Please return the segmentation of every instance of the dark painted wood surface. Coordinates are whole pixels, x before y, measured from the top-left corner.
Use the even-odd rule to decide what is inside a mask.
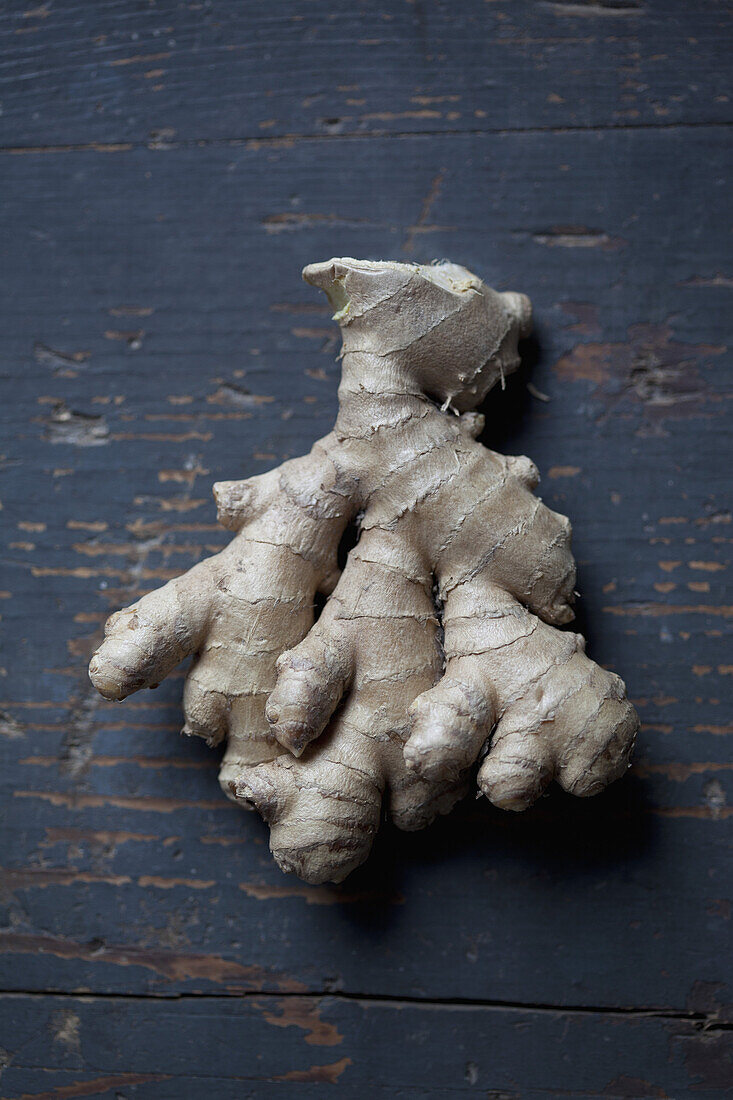
[[[0,29],[8,56],[2,76],[4,130],[12,146],[136,142],[205,141],[309,134],[314,136],[533,128],[728,122],[730,90],[723,60],[732,38],[729,4],[715,0],[489,0],[365,0],[337,5],[300,0],[266,4],[256,2],[89,0],[25,4],[18,0],[5,6]]]
[[[442,1005],[332,996],[317,998],[260,996],[245,1000],[202,997],[175,1001],[86,997],[46,997],[40,1002],[18,995],[0,998],[0,1018],[12,1021],[18,1052],[13,1068],[18,1091],[27,1096],[132,1095],[142,1099],[213,1095],[222,1098],[344,1096],[421,1097],[428,1089],[436,1096],[479,1096],[505,1100],[563,1095],[580,1096],[677,1096],[681,1080],[696,1079],[700,1089],[722,1093],[730,1079],[730,1053],[720,1029],[702,1030],[700,1020],[667,1015],[625,1016],[465,1005]],[[644,1078],[651,1060],[658,1064],[657,1089],[651,1093]],[[196,1038],[195,1042],[170,1043],[172,1034]],[[563,1082],[563,1089],[548,1090],[547,1081]],[[85,1058],[84,1049],[94,1046],[93,1063]],[[49,1076],[58,1091],[49,1090]]]
[[[6,10],[2,95],[2,459],[1,704],[4,890],[0,940],[2,1096],[230,1097],[289,1094],[543,1096],[721,1096],[731,1085],[731,909],[730,398],[729,5],[637,2],[306,5],[286,4],[11,4]],[[325,306],[298,278],[303,263],[337,254],[462,261],[496,286],[526,291],[536,305],[537,335],[526,349],[526,368],[486,404],[488,445],[533,456],[543,474],[543,498],[573,519],[582,595],[579,620],[594,656],[623,674],[645,722],[633,773],[605,795],[581,804],[555,792],[525,816],[505,815],[473,801],[421,835],[384,831],[369,865],[338,889],[308,887],[281,874],[269,859],[265,827],[221,798],[215,753],[179,737],[181,677],[115,707],[92,692],[84,669],[107,613],[225,544],[214,520],[211,482],[263,471],[310,446],[332,423],[338,374],[336,332]]]

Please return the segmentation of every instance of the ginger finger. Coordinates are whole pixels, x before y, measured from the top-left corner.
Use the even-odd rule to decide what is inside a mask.
[[[491,686],[487,682],[478,687],[459,679],[447,672],[435,687],[419,696],[410,707],[408,713],[412,721],[411,733],[405,747],[405,759],[407,766],[424,778],[448,776],[457,778],[475,762],[489,738],[494,723],[495,705],[491,696]]]
[[[299,757],[309,742],[322,733],[349,684],[353,673],[353,658],[348,637],[341,631],[334,632],[334,623],[325,624],[322,619],[298,646],[282,654],[276,662],[278,680],[266,706],[265,714],[276,739],[295,756]]]
[[[586,795],[595,793],[624,773],[638,727],[638,716],[626,698],[623,682],[588,659],[581,635],[559,632],[529,613],[502,590],[478,579],[453,590],[445,601],[444,618],[447,677],[473,685],[475,691],[483,684],[486,707],[492,703],[498,722],[490,741],[488,755],[477,774],[480,788],[492,802],[505,809],[524,809],[536,799],[554,776],[571,793]],[[434,705],[443,681],[412,704],[416,719],[406,749],[406,760],[421,775],[430,767],[449,767],[462,731],[455,715]],[[430,754],[422,751],[426,724],[431,730]],[[471,714],[480,714],[480,705],[474,701]]]
[[[198,648],[207,630],[215,588],[216,559],[210,559],[109,618],[105,627],[105,639],[90,662],[89,673],[93,684],[104,697],[111,700],[119,700],[144,687],[155,687],[183,659]]]

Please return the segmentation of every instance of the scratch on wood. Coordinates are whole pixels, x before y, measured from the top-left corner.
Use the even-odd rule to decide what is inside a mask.
[[[362,226],[366,224],[374,224],[365,219],[346,219],[334,214],[327,214],[285,212],[266,216],[261,223],[267,234],[276,234],[288,231],[294,231],[311,228],[326,224],[332,227],[346,228]]]
[[[100,884],[118,887],[131,884],[132,879],[127,875],[106,875],[82,871],[72,868],[43,869],[39,868],[22,869],[10,868],[0,868],[0,882],[10,890],[41,889],[51,886],[72,886],[80,884]]]
[[[145,63],[152,61],[164,60],[171,57],[171,51],[145,55],[135,55],[125,58],[116,59],[109,62],[110,67],[120,67],[134,64]]]
[[[339,1061],[328,1065],[315,1065],[304,1071],[295,1070],[272,1078],[273,1081],[287,1081],[307,1083],[313,1083],[336,1084],[347,1067],[353,1063],[351,1058],[345,1057]]]
[[[656,764],[640,761],[633,765],[633,772],[641,777],[659,774],[675,782],[684,782],[692,776],[713,771],[733,770],[733,762],[718,762],[712,761],[704,762],[682,763],[673,762]]]
[[[48,802],[52,805],[77,810],[110,806],[127,810],[161,813],[169,813],[183,809],[198,810],[202,809],[240,813],[237,807],[231,802],[221,799],[190,801],[176,798],[121,796],[123,795],[69,794],[56,791],[14,790],[13,797],[22,798],[34,798]]]
[[[281,976],[273,975],[264,968],[256,965],[246,966],[218,955],[188,954],[132,945],[109,945],[98,939],[85,944],[71,940],[44,934],[0,932],[0,954],[45,954],[67,959],[125,967],[141,967],[161,975],[171,981],[199,980],[225,986],[229,989],[261,989],[267,984],[272,983],[283,992],[304,993],[304,988],[301,983]]]
[[[552,0],[547,6],[554,10],[558,14],[565,15],[590,17],[597,16],[618,16],[639,15],[643,13],[643,6],[636,0]]]
[[[532,240],[536,243],[550,247],[573,248],[598,248],[604,251],[614,251],[626,247],[627,241],[619,237],[613,237],[603,231],[580,226],[566,225],[568,226],[553,226],[546,230],[533,233]]]
[[[429,190],[423,202],[421,210],[416,223],[408,228],[403,246],[403,251],[409,253],[413,251],[415,242],[415,236],[420,233],[432,231],[440,227],[426,225],[427,220],[436,201],[440,195],[445,176],[445,170],[441,169],[433,179]]]
[[[45,827],[46,839],[39,843],[40,848],[49,848],[59,844],[83,845],[87,843],[105,848],[115,848],[122,844],[130,842],[155,842],[161,839],[155,834],[147,834],[124,831],[90,830],[55,828]]]
[[[347,904],[368,901],[380,901],[395,904],[404,904],[404,896],[398,893],[384,894],[376,890],[348,892],[336,887],[326,886],[311,886],[307,884],[276,884],[240,883],[238,888],[251,897],[261,900],[268,900],[298,898],[305,900],[308,905],[330,905]]]
[[[74,1098],[99,1095],[117,1088],[134,1086],[151,1082],[162,1082],[170,1079],[169,1075],[159,1074],[145,1074],[123,1073],[116,1075],[97,1078],[89,1081],[79,1082],[66,1086],[59,1086],[42,1093],[23,1093],[18,1096],[18,1100],[74,1100]]]
[[[659,604],[647,602],[633,605],[615,605],[607,606],[602,609],[604,612],[619,616],[663,616],[679,614],[699,614],[729,618],[733,615],[733,605],[679,605]]]
[[[161,889],[172,889],[178,887],[184,887],[199,890],[204,890],[212,888],[216,883],[216,879],[204,880],[189,878],[166,878],[161,876],[145,875],[138,878],[138,885],[142,887],[153,887]]]

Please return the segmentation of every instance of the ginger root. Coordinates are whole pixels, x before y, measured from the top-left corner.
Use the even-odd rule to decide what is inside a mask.
[[[572,619],[575,578],[568,521],[532,495],[539,474],[529,458],[496,455],[477,442],[484,419],[474,411],[494,384],[519,366],[517,341],[531,330],[531,306],[522,294],[494,292],[464,268],[446,262],[432,266],[336,259],[306,267],[303,278],[327,292],[343,334],[343,366],[336,425],[308,454],[259,477],[214,486],[220,521],[237,534],[226,550],[108,619],[105,640],[89,664],[92,681],[104,697],[118,700],[165,677],[186,656],[193,655],[184,690],[185,732],[226,746],[219,779],[226,794],[244,807],[257,809],[270,825],[272,853],[280,866],[310,882],[340,881],[367,858],[383,806],[400,829],[420,829],[466,794],[478,760],[478,788],[497,806],[518,811],[532,804],[553,778],[574,795],[592,795],[626,770],[639,723],[621,680],[586,658],[582,636],[556,629]],[[356,522],[360,536],[339,578],[337,549],[348,524]],[[314,602],[317,592],[330,596],[314,626]]]

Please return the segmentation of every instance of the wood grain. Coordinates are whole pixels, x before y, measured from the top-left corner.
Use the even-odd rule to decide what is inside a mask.
[[[119,3],[10,6],[2,104],[4,294],[0,300],[3,567],[0,583],[0,785],[5,813],[0,953],[2,1096],[241,1097],[291,1092],[441,1096],[463,1091],[491,1097],[723,1095],[730,1079],[731,758],[730,355],[728,5],[637,2],[342,5]],[[521,372],[487,402],[487,445],[537,461],[546,503],[572,517],[581,593],[579,621],[592,655],[624,676],[645,723],[630,777],[588,803],[554,793],[520,817],[471,801],[423,834],[383,833],[369,865],[338,889],[308,887],[273,867],[263,824],[225,802],[216,783],[217,754],[179,737],[181,676],[119,706],[103,702],[89,686],[85,667],[108,613],[224,545],[210,492],[213,481],[261,472],[306,449],[331,426],[336,406],[338,334],[320,300],[298,277],[304,263],[340,254],[423,261],[449,255],[497,286],[530,294],[538,323]]]
[[[551,1096],[648,1097],[679,1096],[683,1087],[695,1095],[712,1090],[722,1096],[732,1079],[723,1032],[716,1026],[704,1030],[701,1019],[650,1014],[646,1016],[500,1008],[463,1004],[422,1005],[411,1002],[340,997],[261,997],[123,1000],[91,997],[0,998],[0,1018],[13,1023],[19,1050],[4,1078],[15,1096],[52,1098],[111,1095],[174,1100],[183,1095],[214,1095],[220,1098],[314,1096],[466,1096],[536,1100]],[[161,1051],[170,1047],[168,1058],[161,1060]],[[572,1057],[582,1049],[585,1058]]]
[[[0,24],[4,52],[2,138],[10,147],[225,141],[303,135],[338,137],[346,134],[464,132],[528,129],[688,125],[729,121],[729,86],[723,61],[733,42],[730,7],[726,0],[467,0],[372,0],[336,5],[294,0],[272,4],[212,0],[190,3],[168,0],[132,6],[128,0],[78,0],[64,5],[17,0],[5,7]]]

